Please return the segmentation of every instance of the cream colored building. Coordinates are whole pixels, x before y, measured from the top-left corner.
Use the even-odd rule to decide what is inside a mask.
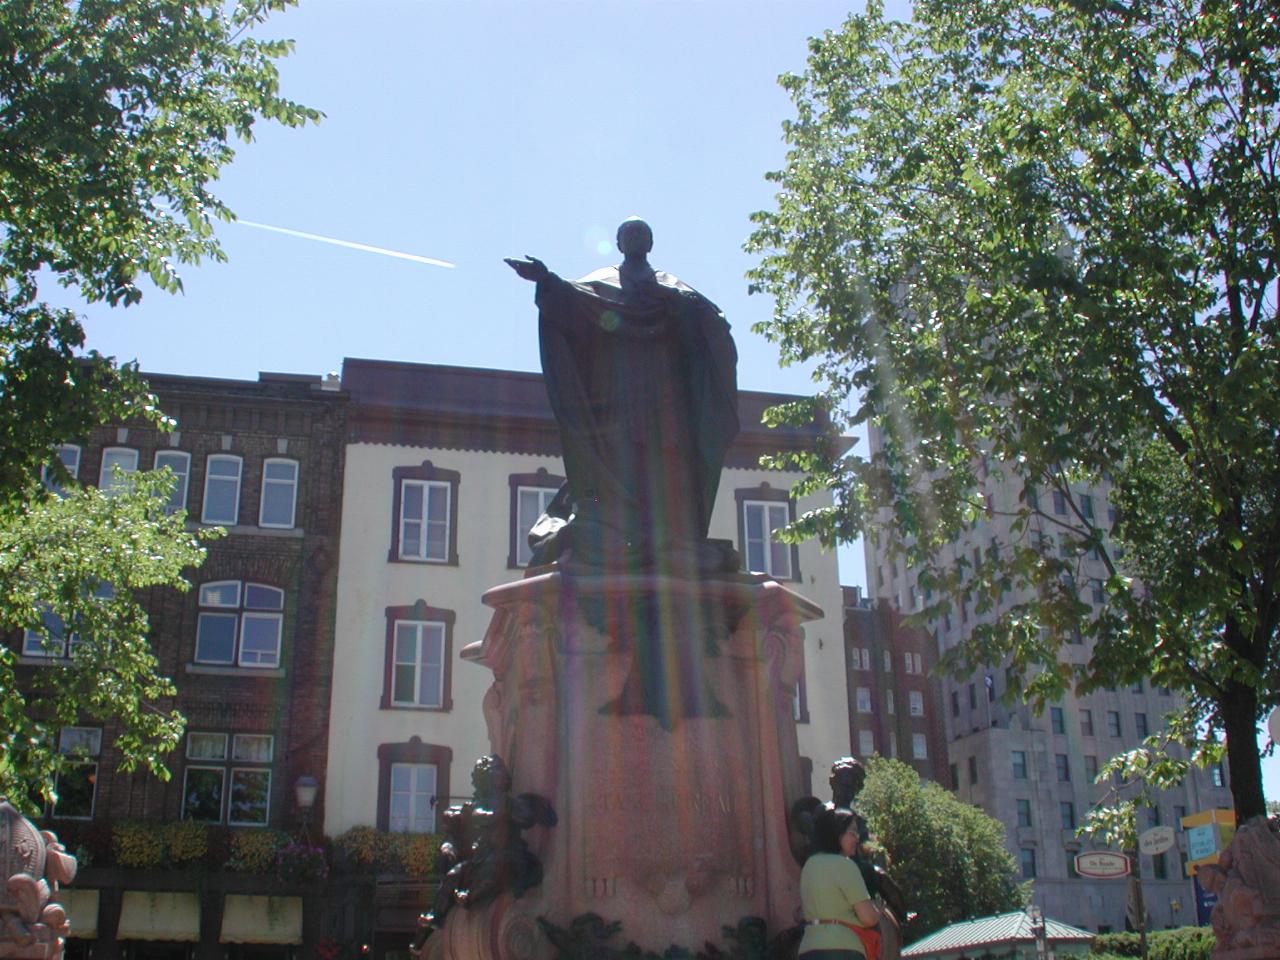
[[[491,615],[480,599],[488,588],[523,576],[525,532],[562,478],[558,436],[538,374],[347,359],[341,379],[352,400],[345,460],[324,829],[331,837],[359,824],[394,830],[435,831],[445,804],[471,795],[469,773],[475,760],[490,750],[480,702],[493,677],[486,668],[459,658],[464,646],[483,637]],[[760,411],[784,398],[744,391],[739,398],[743,430],[727,458],[709,535],[733,541],[742,554],[823,608],[826,616],[805,626],[805,672],[796,701],[800,754],[820,770],[850,750],[843,648],[842,603],[836,556],[811,541],[792,548],[748,538],[748,528],[770,528],[820,504],[817,500],[792,501],[787,494],[800,476],[756,467],[760,454],[814,442],[816,431],[759,427]]]

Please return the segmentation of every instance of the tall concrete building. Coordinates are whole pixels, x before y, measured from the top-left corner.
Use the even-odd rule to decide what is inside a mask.
[[[1033,881],[1033,898],[1048,917],[1100,932],[1126,929],[1126,890],[1124,880],[1090,880],[1075,874],[1074,855],[1095,846],[1075,834],[1087,811],[1103,800],[1111,785],[1093,783],[1099,769],[1110,757],[1134,747],[1163,724],[1163,717],[1178,706],[1177,697],[1146,680],[1124,690],[1101,690],[1080,697],[1069,693],[1038,716],[1009,688],[1015,681],[998,662],[963,678],[940,677],[951,786],[961,799],[974,803],[1005,824],[1007,843],[1025,879]],[[987,505],[986,514],[949,545],[941,563],[961,570],[983,564],[990,551],[1011,542],[1013,518],[1021,505],[1022,483],[984,465],[978,471]],[[1175,849],[1157,857],[1139,856],[1150,929],[1196,923],[1194,889],[1183,868],[1187,839],[1180,832]],[[1040,493],[1039,513],[1019,535],[1047,551],[1063,549],[1055,520],[1076,509],[1109,530],[1116,520],[1106,485]],[[1202,810],[1233,805],[1223,766],[1204,771],[1195,769],[1182,786],[1161,795],[1138,829],[1158,824],[1179,825],[1182,816]],[[892,559],[888,544],[867,539],[866,552],[869,592],[904,613],[920,611],[930,600],[915,571]],[[1028,599],[1011,590],[1002,600],[1003,607],[980,614],[962,604],[931,624],[940,652],[953,648],[980,623],[993,621],[1002,609]],[[1087,554],[1079,556],[1076,579],[1082,601],[1100,605],[1106,572],[1100,559]],[[1088,644],[1078,637],[1062,646],[1061,658],[1069,663],[1085,663],[1092,653]],[[869,434],[872,455],[881,448],[882,436],[874,427]]]

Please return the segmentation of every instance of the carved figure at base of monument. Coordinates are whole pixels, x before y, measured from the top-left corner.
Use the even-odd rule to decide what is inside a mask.
[[[1200,867],[1196,876],[1205,889],[1218,895],[1218,901],[1211,912],[1211,922],[1217,943],[1212,954],[1213,960],[1261,960],[1280,957],[1280,836],[1265,817],[1256,817],[1243,824],[1216,863]]]
[[[0,796],[0,873],[5,884],[0,889],[0,958],[39,958],[43,960],[60,960],[70,930],[65,909],[54,901],[60,886],[74,880],[77,864],[75,858],[68,854],[52,832],[39,830]]]

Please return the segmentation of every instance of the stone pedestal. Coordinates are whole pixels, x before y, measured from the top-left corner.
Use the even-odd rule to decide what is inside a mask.
[[[1280,956],[1280,835],[1265,818],[1258,816],[1248,821],[1237,831],[1228,847],[1220,854],[1218,863],[1199,867],[1197,876],[1204,888],[1219,895],[1210,917],[1216,940],[1212,960],[1272,960]]]
[[[554,571],[493,588],[483,598],[496,611],[485,637],[461,653],[495,673],[483,706],[493,751],[505,759],[513,775],[513,793],[534,792],[551,799],[561,820],[555,828],[534,828],[525,837],[545,868],[543,883],[518,900],[504,899],[488,908],[452,911],[435,947],[443,956],[519,960],[547,956],[550,947],[533,922],[539,915],[564,928],[573,917],[591,912],[623,924],[619,940],[660,952],[672,943],[696,949],[706,941],[723,943],[722,927],[749,915],[766,918],[773,933],[792,925],[800,873],[788,844],[787,810],[803,793],[792,702],[803,660],[801,623],[822,616],[815,605],[768,577],[738,574],[703,580],[644,577],[577,576]]]

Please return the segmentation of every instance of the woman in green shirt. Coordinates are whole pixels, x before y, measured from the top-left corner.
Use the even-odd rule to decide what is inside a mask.
[[[858,928],[873,932],[877,931],[880,914],[868,893],[861,871],[851,858],[858,843],[857,822],[849,809],[827,807],[818,813],[814,825],[814,852],[807,860],[801,873],[800,890],[806,928],[799,949],[799,960],[852,960],[870,957]]]

